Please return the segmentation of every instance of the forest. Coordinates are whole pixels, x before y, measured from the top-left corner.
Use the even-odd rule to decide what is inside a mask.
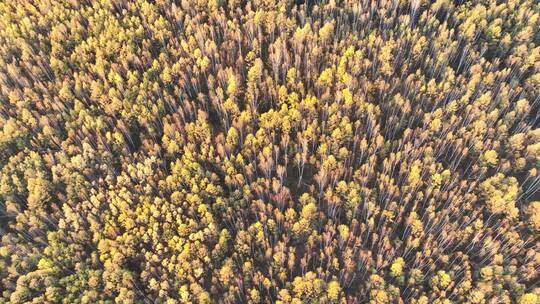
[[[149,303],[405,304],[498,303],[540,304],[540,0],[1,0],[0,9],[0,303],[114,304]]]

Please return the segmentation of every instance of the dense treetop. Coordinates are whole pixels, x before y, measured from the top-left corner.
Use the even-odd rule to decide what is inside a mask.
[[[381,303],[540,303],[540,199],[537,194],[540,187],[540,3],[535,0],[485,1],[414,1],[155,0],[13,0],[0,3],[0,303]]]

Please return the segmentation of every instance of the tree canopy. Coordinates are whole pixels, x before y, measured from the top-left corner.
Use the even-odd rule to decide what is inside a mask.
[[[536,0],[483,1],[253,0],[95,0],[25,0],[0,2],[0,303],[279,303],[283,304],[318,303],[540,303],[540,176],[540,4]]]

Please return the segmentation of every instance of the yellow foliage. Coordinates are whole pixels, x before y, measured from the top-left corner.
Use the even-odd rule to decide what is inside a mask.
[[[338,282],[336,281],[330,281],[332,282],[328,283],[327,289],[328,297],[331,301],[337,301],[339,297],[341,290],[341,288]]]
[[[392,277],[397,277],[402,275],[403,273],[403,269],[405,265],[404,259],[401,257],[397,258],[392,264],[390,268],[391,273],[390,273]]]
[[[487,165],[492,167],[497,165],[498,160],[498,156],[496,151],[494,150],[488,150],[482,155],[481,160]]]
[[[480,188],[485,199],[488,208],[492,213],[501,214],[506,214],[511,218],[517,217],[518,211],[515,205],[519,192],[519,185],[515,177],[506,177],[501,173],[497,173],[496,175],[486,180],[480,184]]]
[[[410,170],[409,175],[407,180],[409,185],[412,187],[416,187],[421,181],[421,175],[422,169],[420,160],[417,160],[413,162],[413,163]]]
[[[526,293],[519,298],[518,303],[519,304],[537,304],[540,302],[540,298],[535,294],[531,293]]]
[[[323,83],[325,85],[329,85],[332,83],[333,79],[333,72],[331,68],[327,68],[321,73],[319,77],[319,81]]]
[[[538,232],[540,232],[540,202],[538,201],[534,201],[529,203],[529,205],[525,208],[525,212],[528,217],[528,222],[527,222],[531,230]]]

